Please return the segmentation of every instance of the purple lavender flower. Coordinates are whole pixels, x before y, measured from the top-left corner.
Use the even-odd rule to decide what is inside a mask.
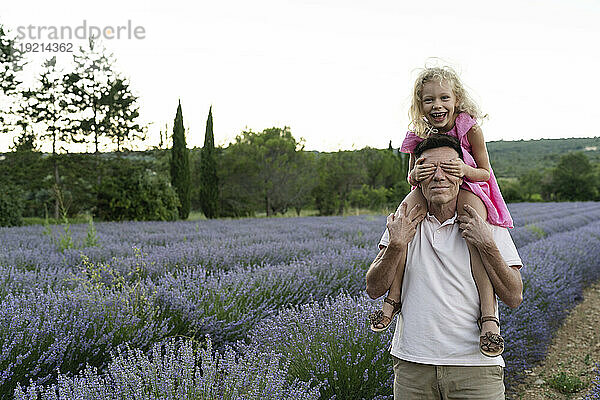
[[[594,379],[593,379],[591,388],[589,392],[583,400],[599,400],[600,398],[600,365],[596,364],[595,373]]]
[[[288,363],[282,362],[280,356],[271,352],[265,353],[250,352],[240,359],[231,348],[226,348],[223,355],[213,350],[211,340],[207,339],[203,347],[188,340],[169,339],[162,344],[155,344],[148,355],[138,349],[127,348],[113,356],[105,374],[100,374],[96,368],[88,366],[80,373],[73,377],[61,373],[58,377],[58,383],[46,386],[33,384],[25,389],[19,384],[15,391],[15,400],[50,400],[54,399],[69,400],[103,400],[154,399],[177,400],[187,398],[218,399],[313,400],[318,399],[318,387],[312,388],[306,383],[296,380],[286,381]]]

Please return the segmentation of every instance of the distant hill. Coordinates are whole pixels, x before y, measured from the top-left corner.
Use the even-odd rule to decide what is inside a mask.
[[[592,138],[543,139],[538,140],[502,141],[497,141],[487,142],[487,146],[491,164],[496,176],[509,178],[512,177],[517,177],[527,171],[534,168],[542,169],[554,167],[557,163],[561,155],[571,152],[579,151],[583,152],[587,155],[591,162],[596,163],[600,162],[600,137]]]

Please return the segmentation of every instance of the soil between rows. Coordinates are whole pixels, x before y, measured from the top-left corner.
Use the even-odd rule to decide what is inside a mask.
[[[584,290],[583,296],[584,300],[571,311],[555,335],[544,363],[527,372],[526,380],[516,388],[516,393],[506,397],[516,400],[540,400],[553,399],[560,400],[567,399],[572,400],[583,399],[591,389],[591,383],[595,375],[594,371],[596,363],[600,363],[600,283],[596,283]],[[562,393],[552,388],[549,382],[560,373],[564,373],[568,376],[576,377],[586,384],[586,388],[577,393],[567,394]]]

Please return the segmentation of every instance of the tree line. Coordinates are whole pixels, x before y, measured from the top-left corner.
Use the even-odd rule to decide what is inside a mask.
[[[212,142],[206,140],[204,148],[177,150],[177,135],[177,121],[173,131],[173,147],[169,149],[157,149],[141,152],[87,154],[79,153],[57,155],[62,171],[62,190],[57,194],[50,174],[52,161],[50,156],[39,151],[21,150],[6,153],[0,164],[0,182],[14,189],[7,195],[0,195],[0,199],[12,198],[22,205],[21,216],[45,218],[59,195],[61,211],[70,216],[88,213],[101,220],[171,220],[187,218],[190,211],[201,211],[207,218],[253,216],[260,213],[270,216],[294,211],[298,216],[302,210],[314,210],[321,215],[335,215],[344,213],[349,207],[375,209],[396,208],[398,200],[408,194],[409,187],[405,180],[408,157],[394,149],[383,150],[368,148],[356,151],[341,151],[330,153],[319,153],[304,150],[302,143],[294,138],[289,127],[266,129],[262,132],[244,131],[227,147],[206,146]],[[175,118],[182,118],[181,104]],[[96,179],[99,174],[103,176],[101,183]],[[212,124],[212,113],[207,120]],[[0,214],[4,211],[0,204]]]
[[[216,157],[218,184],[218,216],[245,216],[261,212],[268,216],[286,213],[289,209],[300,215],[301,210],[309,208],[317,210],[320,215],[341,215],[348,207],[378,209],[392,206],[408,192],[409,188],[406,182],[407,156],[394,149],[380,150],[367,147],[357,151],[341,151],[330,153],[305,152],[302,142],[294,138],[289,127],[279,128],[273,127],[260,132],[243,131],[229,147],[216,149]],[[202,156],[196,163],[202,163]]]
[[[560,155],[555,166],[543,168],[534,168],[527,170],[516,178],[509,179],[505,178],[498,179],[505,200],[509,202],[530,201],[600,201],[600,163],[594,162],[583,152],[577,151]]]
[[[302,210],[313,210],[320,215],[340,215],[352,208],[392,211],[410,190],[406,181],[408,156],[391,147],[384,149],[365,148],[360,150],[322,153],[305,150],[301,141],[294,138],[289,127],[265,129],[261,132],[243,131],[229,146],[214,147],[212,108],[208,114],[204,148],[186,149],[182,107],[178,103],[173,132],[173,148],[141,152],[86,154],[62,154],[58,156],[63,169],[63,189],[59,200],[69,216],[89,213],[102,220],[172,220],[188,217],[190,210],[203,212],[207,218],[286,214],[290,210],[299,215]],[[583,152],[563,154],[556,166],[541,170],[533,169],[516,178],[497,178],[506,202],[525,201],[573,201],[600,200],[600,164],[592,163]],[[22,216],[43,217],[55,202],[57,195],[52,185],[51,156],[40,152],[18,150],[6,154],[0,164],[0,179],[6,188],[1,198],[20,198],[19,204],[23,204]],[[105,178],[99,184],[96,178],[99,173]]]
[[[191,149],[186,146],[182,106],[178,103],[173,128],[171,149],[156,149],[143,152],[117,152],[93,154],[62,154],[57,156],[63,171],[62,192],[56,193],[51,174],[53,157],[38,151],[18,149],[5,155],[0,164],[0,182],[4,182],[5,191],[0,197],[0,203],[8,199],[20,199],[16,203],[22,205],[21,215],[42,218],[57,199],[68,216],[89,213],[102,220],[171,220],[188,218],[190,210],[203,212],[207,218],[253,216],[259,213],[269,216],[310,209],[321,215],[341,215],[350,208],[392,211],[410,190],[406,181],[408,157],[390,146],[386,149],[364,148],[360,150],[323,153],[305,150],[302,141],[294,138],[289,127],[280,128],[274,127],[258,132],[247,130],[238,135],[234,142],[225,147],[214,147],[212,107],[207,118],[204,147]],[[592,163],[583,152],[563,154],[556,166],[544,169],[533,169],[516,178],[498,178],[505,201],[570,201],[600,200],[600,164]],[[0,204],[3,216],[11,213],[3,212],[8,208]],[[98,183],[97,175],[104,176]]]

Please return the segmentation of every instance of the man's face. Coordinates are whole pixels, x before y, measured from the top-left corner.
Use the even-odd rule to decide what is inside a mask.
[[[428,204],[439,205],[447,204],[456,201],[459,192],[459,188],[463,180],[447,173],[441,167],[441,163],[447,161],[459,158],[459,156],[455,150],[449,147],[438,147],[440,148],[429,149],[423,152],[421,156],[424,158],[424,163],[433,164],[436,168],[432,176],[429,177],[421,182],[422,193],[427,200]]]

